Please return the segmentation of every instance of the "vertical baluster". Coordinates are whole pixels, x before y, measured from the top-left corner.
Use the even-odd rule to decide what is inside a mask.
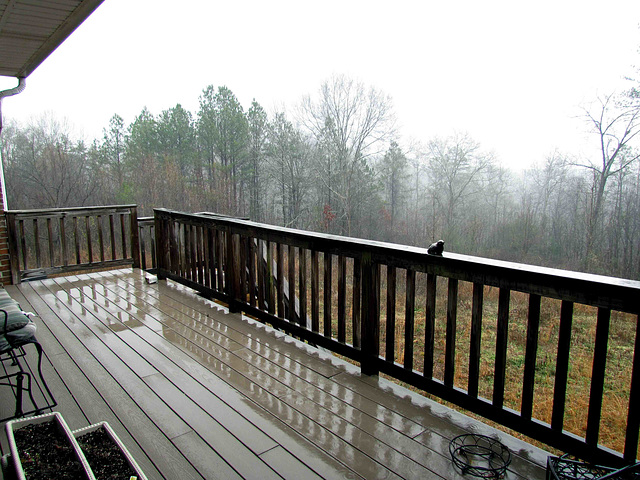
[[[203,276],[204,286],[211,289],[211,275],[212,271],[211,264],[210,236],[210,227],[207,225],[202,227],[203,260]]]
[[[227,259],[226,263],[227,283],[227,292],[230,298],[229,311],[233,313],[240,311],[238,300],[241,295],[240,280],[240,239],[238,234],[233,234],[231,227],[229,226],[226,231],[227,239]]]
[[[473,295],[470,344],[469,367],[468,394],[472,397],[477,398],[478,394],[479,386],[480,356],[482,325],[483,291],[483,285],[479,283],[473,283]]]
[[[151,258],[152,268],[156,268],[157,267],[156,262],[156,255],[155,234],[155,225],[152,225],[150,229],[150,240],[151,254]]]
[[[201,279],[201,255],[200,248],[201,244],[200,239],[200,227],[197,225],[190,225],[191,232],[191,236],[192,250],[191,256],[192,260],[192,275],[193,281],[197,283],[202,284]]]
[[[218,285],[218,290],[221,294],[225,290],[224,283],[224,244],[223,237],[224,233],[220,230],[216,229],[215,231],[216,247],[216,262]]]
[[[142,269],[145,270],[147,269],[146,254],[146,245],[144,227],[141,226],[139,229],[139,239],[140,243],[141,259]],[[101,251],[103,251],[102,248],[101,246]],[[104,251],[103,254],[104,256]]]
[[[189,267],[190,265],[189,277],[193,282],[197,282],[197,240],[196,242],[197,229],[195,225],[188,224],[184,227],[189,230]]]
[[[140,248],[139,244],[138,223],[137,207],[134,206],[130,208],[129,223],[129,229],[131,240],[131,252],[132,268],[140,268],[141,264],[140,259]]]
[[[494,379],[493,404],[498,408],[502,408],[504,401],[504,394],[506,374],[506,361],[508,341],[508,329],[510,298],[510,290],[502,287],[499,291],[498,313],[497,322],[496,345]]]
[[[281,318],[285,318],[284,291],[283,292],[284,281],[284,277],[283,273],[284,269],[284,262],[283,255],[284,257],[283,247],[280,243],[276,243],[276,275],[277,309],[277,315]]]
[[[249,252],[249,238],[245,236],[239,236],[240,262],[239,261],[240,275],[240,289],[241,297],[243,304],[248,302],[247,296],[250,290],[249,291],[247,280],[248,275],[247,268],[248,270]]]
[[[59,227],[61,239],[61,254],[62,258],[63,266],[68,266],[69,261],[68,258],[67,242],[66,235],[65,224],[65,220],[66,216],[63,214],[59,220]]]
[[[218,259],[219,255],[218,248],[218,236],[217,229],[211,227],[209,232],[210,250],[211,279],[211,285],[214,290],[219,290],[218,281]]]
[[[81,262],[80,249],[80,243],[78,231],[78,217],[74,215],[73,219],[74,237],[75,246],[76,258],[76,263],[78,266]]]
[[[529,299],[528,323],[523,381],[522,399],[521,416],[527,420],[531,419],[533,407],[534,388],[535,380],[535,368],[537,356],[541,297],[538,295],[530,294]]]
[[[186,279],[192,279],[191,275],[192,267],[191,256],[192,251],[191,226],[187,224],[182,224],[184,234],[183,263],[183,274]]]
[[[628,416],[624,452],[624,460],[628,463],[633,463],[636,459],[639,441],[640,423],[640,314],[637,318],[637,322],[634,353],[630,389]]]
[[[128,258],[127,253],[127,246],[125,220],[125,214],[120,214],[121,239],[122,241],[122,258],[124,259]]]
[[[295,276],[295,247],[289,244],[288,249],[288,303],[289,307],[288,314],[288,320],[294,324],[296,320],[296,292],[295,285],[296,281]]]
[[[318,333],[319,331],[319,298],[320,294],[319,283],[319,252],[315,250],[312,250],[311,257],[311,298],[312,320],[312,331]]]
[[[385,359],[390,362],[395,362],[395,344],[396,340],[395,336],[396,324],[396,288],[397,274],[396,267],[387,265],[386,270],[387,270],[386,321],[386,344]]]
[[[48,242],[49,257],[49,261],[50,267],[54,267],[55,265],[54,242],[52,225],[52,221],[51,217],[48,217],[47,220]]]
[[[413,371],[413,353],[415,309],[415,271],[411,269],[406,269],[406,288],[405,311],[405,330],[404,353],[404,368],[409,371]]]
[[[248,237],[248,245],[249,249],[248,256],[248,266],[249,270],[248,274],[249,290],[249,303],[251,307],[256,307],[256,296],[257,298],[256,285],[256,239],[252,237]]]
[[[204,283],[203,279],[202,264],[202,257],[201,248],[202,244],[201,239],[201,228],[198,224],[193,226],[193,231],[194,255],[195,259],[193,269],[194,267],[194,281],[201,285],[205,284]]]
[[[155,221],[162,230],[158,236],[159,243],[157,247],[159,255],[158,264],[159,269],[166,262],[165,268],[171,273],[175,273],[177,266],[176,260],[177,248],[176,235],[173,221],[169,218],[161,220],[162,222]],[[161,255],[163,258],[159,259]]]
[[[100,261],[103,262],[105,261],[104,244],[103,232],[102,223],[102,216],[98,214],[96,221],[96,223],[98,231],[99,242],[100,256]]]
[[[178,264],[178,275],[186,279],[186,268],[185,245],[185,226],[179,221],[175,222],[177,249],[176,253]]]
[[[110,236],[112,260],[116,260],[117,256],[116,241],[115,236],[114,215],[110,213],[109,218]],[[75,216],[74,218],[74,223],[75,221]]]
[[[332,256],[329,252],[324,252],[324,287],[323,285],[324,293],[324,336],[331,339],[332,333],[331,313],[332,307]]]
[[[300,247],[299,250],[299,298],[299,324],[302,326],[307,326],[307,259],[306,255],[307,251],[306,248]]]
[[[34,240],[35,244],[36,264],[36,268],[40,268],[41,266],[41,256],[39,236],[38,221],[37,217],[33,219]]]
[[[597,446],[598,443],[604,386],[609,333],[610,319],[611,309],[599,308],[597,317],[596,334],[594,350],[594,359],[593,363],[587,426],[585,439],[587,444],[591,446]]]
[[[172,267],[173,273],[177,275],[182,276],[183,255],[181,254],[182,242],[181,238],[182,234],[181,224],[177,221],[172,219],[169,222],[169,228],[172,241],[171,249]]]
[[[455,369],[455,354],[456,344],[457,322],[458,287],[458,279],[449,278],[448,283],[447,314],[445,358],[444,384],[448,387],[454,387]]]
[[[23,270],[28,270],[28,252],[26,246],[26,239],[24,225],[24,220],[20,219],[18,226],[20,234],[20,245],[22,253]]]
[[[427,274],[427,281],[426,303],[425,312],[425,344],[424,363],[423,370],[425,378],[431,379],[433,377],[434,357],[435,322],[436,304],[436,296],[437,278],[435,274]]]
[[[551,428],[557,432],[562,432],[564,419],[570,352],[571,335],[574,303],[567,301],[562,301],[561,309],[558,344],[555,379],[553,409],[551,424]]]
[[[93,255],[92,240],[90,224],[90,216],[88,215],[86,216],[85,217],[85,225],[87,242],[88,262],[89,263],[93,263]]]
[[[171,268],[171,273],[178,275],[181,275],[181,267],[180,244],[181,244],[180,237],[180,226],[178,222],[168,219],[167,221],[166,230],[169,236],[170,247],[169,256]]]
[[[361,348],[361,292],[362,284],[361,280],[362,276],[361,271],[361,262],[360,258],[356,257],[353,262],[353,278],[352,295],[353,299],[352,314],[353,345],[356,348]]]
[[[342,343],[346,343],[346,257],[341,254],[338,258],[338,341]]]
[[[273,270],[273,252],[272,243],[268,240],[266,244],[267,248],[267,272],[266,270],[267,278],[267,293],[268,311],[271,315],[276,313],[275,297],[276,297],[274,290],[275,290]]]
[[[265,240],[258,240],[257,270],[258,280],[258,308],[263,311],[266,311],[267,308],[266,303],[266,286],[265,277],[266,273],[265,264]]]

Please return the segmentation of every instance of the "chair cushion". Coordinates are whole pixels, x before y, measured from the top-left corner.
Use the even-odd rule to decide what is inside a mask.
[[[28,322],[21,327],[10,332],[5,335],[0,334],[0,354],[13,348],[26,343],[35,335],[36,329],[36,324],[27,317],[25,317]]]
[[[8,294],[4,288],[0,288],[0,352],[4,352],[14,347],[25,343],[34,336],[36,329],[36,325],[22,310],[17,302]]]
[[[5,334],[21,328],[28,324],[30,320],[17,305],[6,305],[0,308],[0,334]],[[5,329],[5,311],[7,315],[6,320],[6,332]]]

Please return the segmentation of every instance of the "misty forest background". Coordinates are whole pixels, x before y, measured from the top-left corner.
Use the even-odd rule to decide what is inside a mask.
[[[397,128],[390,96],[343,75],[327,79],[315,94],[304,97],[294,112],[268,112],[255,100],[245,109],[229,88],[208,86],[201,93],[198,112],[192,113],[177,105],[155,116],[145,108],[128,126],[116,113],[104,129],[104,136],[88,144],[71,136],[69,126],[47,115],[26,125],[6,121],[0,140],[10,209],[23,209],[137,203],[140,216],[152,215],[155,206],[190,212],[211,211],[283,226],[425,247],[442,237],[447,251],[630,278],[640,279],[640,97],[638,88],[596,98],[584,109],[576,127],[588,130],[589,155],[582,157],[570,152],[552,152],[527,171],[513,172],[498,163],[493,154],[467,134],[457,132],[448,137],[403,143]]]

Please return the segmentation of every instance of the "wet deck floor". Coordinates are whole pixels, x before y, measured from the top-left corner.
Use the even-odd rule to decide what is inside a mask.
[[[546,453],[380,378],[360,376],[358,368],[242,316],[227,313],[224,308],[171,281],[148,285],[141,270],[122,270],[56,278],[6,287],[23,308],[38,313],[38,338],[46,350],[45,374],[59,402],[58,409],[73,430],[105,419],[115,429],[150,479],[279,479],[361,478],[468,479],[453,468],[448,451],[449,440],[462,433],[480,433],[499,437],[515,455],[506,479],[543,479]]]

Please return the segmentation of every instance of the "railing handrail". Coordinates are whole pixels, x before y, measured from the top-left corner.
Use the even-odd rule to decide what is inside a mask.
[[[51,213],[52,214],[73,214],[77,214],[84,211],[88,212],[103,211],[118,211],[129,210],[132,208],[137,208],[137,204],[129,204],[125,205],[114,205],[98,206],[76,207],[68,207],[54,208],[38,209],[16,210],[5,210],[5,213],[9,213],[19,215],[33,216],[44,215]]]
[[[429,255],[425,248],[302,230],[265,224],[231,217],[179,212],[157,207],[153,212],[164,213],[194,223],[199,219],[208,224],[212,222],[221,225],[237,227],[235,233],[247,235],[251,234],[258,238],[275,242],[284,241],[290,245],[330,253],[354,257],[368,251],[372,256],[372,261],[400,268],[411,268],[415,270],[464,281],[473,282],[482,277],[482,284],[564,300],[640,315],[640,281],[518,263],[447,252],[441,256]]]

